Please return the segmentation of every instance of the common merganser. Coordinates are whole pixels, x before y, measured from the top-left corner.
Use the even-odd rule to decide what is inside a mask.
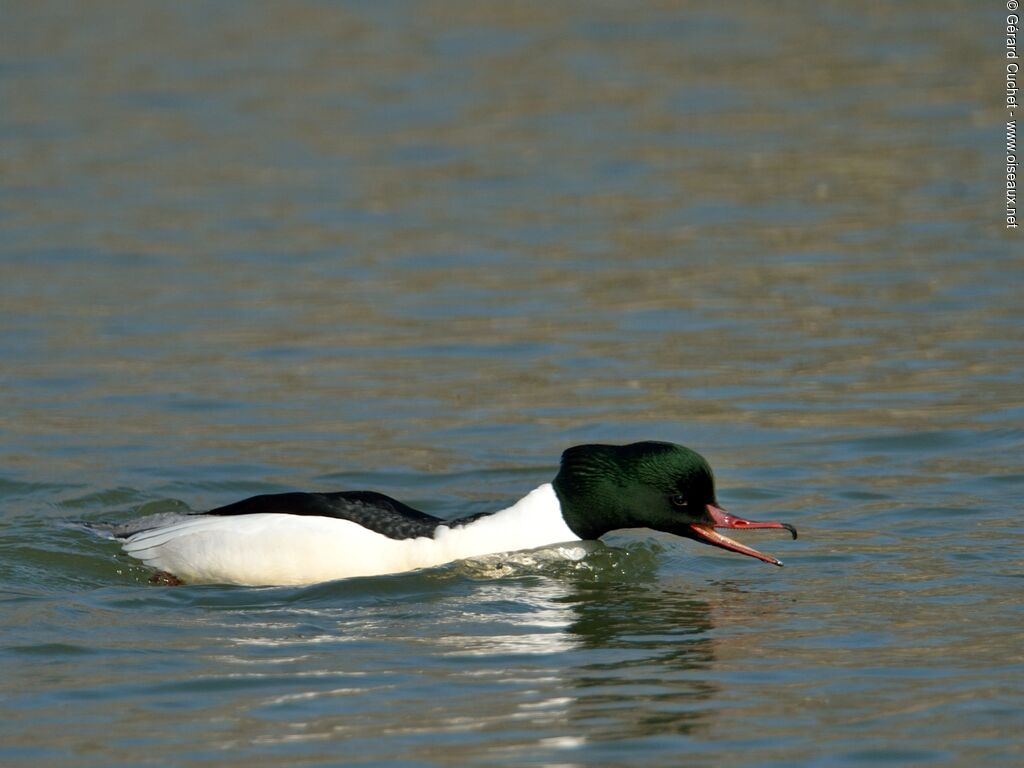
[[[717,505],[711,468],[704,458],[691,449],[671,443],[647,441],[620,446],[591,444],[571,447],[562,454],[560,469],[553,481],[539,486],[507,509],[450,520],[438,519],[377,492],[285,493],[256,496],[203,513],[156,515],[108,528],[109,534],[122,541],[124,551],[162,573],[172,583],[224,583],[244,585],[303,585],[339,579],[411,571],[463,559],[598,538],[612,530],[644,527],[685,537],[782,566],[780,561],[718,533],[715,529],[785,529],[796,539],[797,529],[786,523],[749,521],[727,513]]]

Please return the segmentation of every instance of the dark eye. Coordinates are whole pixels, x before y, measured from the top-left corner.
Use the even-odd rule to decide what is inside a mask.
[[[685,507],[689,504],[685,496],[681,494],[677,494],[671,498],[671,502],[673,506],[680,507]]]

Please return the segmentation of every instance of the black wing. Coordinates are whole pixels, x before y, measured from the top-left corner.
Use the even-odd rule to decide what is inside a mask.
[[[445,521],[422,512],[380,493],[369,491],[347,491],[328,493],[307,493],[299,492],[259,495],[208,511],[202,514],[224,516],[271,513],[329,517],[351,521],[367,529],[394,539],[406,539],[432,536],[436,528]]]

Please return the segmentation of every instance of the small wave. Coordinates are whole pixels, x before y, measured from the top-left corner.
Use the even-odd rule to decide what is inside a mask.
[[[593,581],[626,579],[633,580],[650,577],[656,573],[659,554],[664,548],[653,542],[635,542],[622,547],[610,546],[598,541],[584,541],[519,552],[497,554],[461,561],[453,565],[452,569],[465,576],[475,579],[488,579],[530,576],[569,577]]]

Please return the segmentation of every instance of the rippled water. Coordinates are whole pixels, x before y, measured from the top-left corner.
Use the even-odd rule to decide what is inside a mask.
[[[1024,646],[1021,642],[1024,328],[1021,244],[1001,230],[999,14],[981,4],[710,4],[163,4],[5,4],[0,63],[0,562],[0,759],[4,764],[151,765],[1011,765],[1023,759]],[[783,570],[657,533],[618,532],[575,564],[551,552],[459,563],[427,572],[285,589],[149,586],[146,569],[67,523],[216,506],[257,492],[374,487],[443,517],[497,508],[552,477],[561,449],[580,442],[678,441],[705,453],[718,473],[720,501],[736,514],[797,524],[802,538],[743,537],[787,562]]]

